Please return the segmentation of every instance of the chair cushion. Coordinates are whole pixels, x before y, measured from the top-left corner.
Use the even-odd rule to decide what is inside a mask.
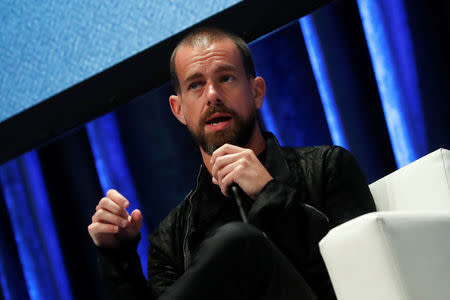
[[[433,212],[376,212],[364,215],[332,229],[319,243],[320,249],[332,281],[338,299],[345,300],[415,299],[419,300],[428,299],[450,299],[450,214]]]

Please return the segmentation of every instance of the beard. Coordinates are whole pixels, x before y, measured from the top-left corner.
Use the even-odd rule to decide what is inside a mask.
[[[226,143],[232,144],[237,146],[242,147],[248,144],[253,133],[256,123],[256,111],[252,112],[248,119],[243,119],[233,110],[224,106],[211,106],[205,112],[199,120],[197,130],[188,125],[188,130],[198,146],[200,146],[204,151],[210,155],[217,149]],[[217,112],[226,113],[231,115],[233,123],[226,129],[216,132],[205,133],[205,124],[208,117]]]

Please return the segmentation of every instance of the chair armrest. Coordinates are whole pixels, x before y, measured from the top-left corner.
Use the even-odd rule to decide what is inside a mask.
[[[450,213],[428,212],[376,212],[364,215],[332,229],[319,243],[320,250],[325,262],[337,296],[339,300],[404,299],[450,299]]]

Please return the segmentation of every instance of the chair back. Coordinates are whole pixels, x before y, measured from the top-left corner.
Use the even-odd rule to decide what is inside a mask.
[[[441,148],[409,164],[369,185],[372,194],[378,211],[445,211],[450,212],[450,151]]]

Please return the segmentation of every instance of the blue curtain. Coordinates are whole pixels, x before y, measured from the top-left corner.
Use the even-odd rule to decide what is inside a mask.
[[[440,147],[449,148],[450,108],[450,6],[447,1],[343,0],[337,1],[250,44],[258,74],[265,78],[267,85],[266,99],[259,115],[263,126],[277,135],[282,145],[293,146],[336,144],[351,150],[360,163],[367,178],[371,182]],[[97,203],[108,188],[116,188],[131,200],[132,208],[139,207],[144,215],[143,239],[139,251],[145,271],[147,242],[145,237],[184,197],[193,185],[201,159],[196,146],[186,130],[171,114],[167,99],[173,91],[168,83],[105,115],[0,167],[0,299],[103,299],[96,263],[96,251],[86,231]]]
[[[136,190],[128,167],[126,163],[114,114],[108,114],[85,125],[87,130],[92,151],[94,156],[97,173],[102,187],[103,194],[106,194],[109,189],[115,189],[126,195],[130,203],[128,209],[130,213],[136,208],[142,207],[136,194]],[[143,239],[138,248],[138,252],[141,258],[142,266],[143,270],[145,270],[147,258],[147,251],[149,244],[147,239]],[[148,232],[145,219],[141,232],[144,237],[148,236]]]

